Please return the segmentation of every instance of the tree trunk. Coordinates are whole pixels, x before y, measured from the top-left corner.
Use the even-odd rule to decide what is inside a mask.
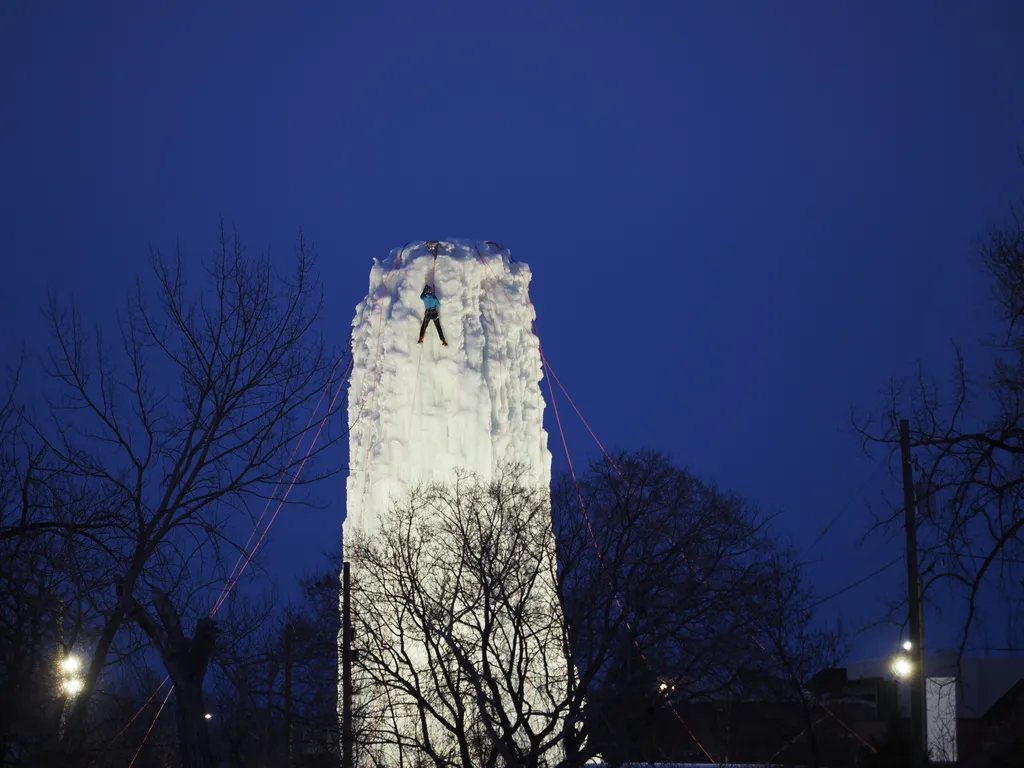
[[[216,768],[217,762],[211,748],[202,688],[202,680],[188,679],[176,680],[172,674],[175,685],[175,693],[180,765],[184,768]]]
[[[167,595],[154,587],[153,602],[160,620],[159,624],[151,618],[137,601],[132,601],[131,618],[138,623],[157,649],[171,678],[175,690],[180,765],[184,768],[216,768],[217,764],[210,743],[202,686],[219,630],[210,617],[198,620],[193,638],[184,635],[178,614]]]

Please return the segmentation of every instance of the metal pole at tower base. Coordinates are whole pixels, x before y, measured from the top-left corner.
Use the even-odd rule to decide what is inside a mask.
[[[351,615],[350,582],[350,566],[349,562],[343,562],[342,600],[342,730],[341,743],[342,749],[341,768],[353,768],[354,762],[353,748],[354,744],[352,725],[352,638]]]
[[[289,623],[285,626],[284,647],[284,708],[286,767],[290,768],[293,764],[293,727],[292,704],[292,673],[293,625]]]

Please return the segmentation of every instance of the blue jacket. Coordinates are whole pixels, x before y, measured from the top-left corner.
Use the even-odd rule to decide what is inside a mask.
[[[419,295],[423,302],[426,310],[430,311],[434,311],[438,310],[440,306],[440,302],[435,295],[426,293],[426,289]]]

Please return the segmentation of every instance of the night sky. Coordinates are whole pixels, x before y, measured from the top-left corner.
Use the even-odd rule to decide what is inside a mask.
[[[1024,143],[1024,4],[1017,2],[604,2],[512,3],[314,2],[7,2],[0,4],[0,196],[2,355],[12,364],[21,345],[36,353],[47,340],[40,312],[49,288],[74,293],[87,317],[104,323],[145,264],[150,245],[172,251],[177,240],[193,261],[213,250],[219,216],[237,226],[248,246],[286,252],[301,227],[317,246],[335,341],[343,343],[373,259],[410,240],[461,237],[499,240],[533,268],[539,334],[554,368],[606,447],[653,447],[777,514],[777,530],[805,552],[816,586],[824,595],[842,588],[899,555],[901,539],[857,541],[870,525],[866,505],[894,487],[886,464],[864,456],[849,428],[849,408],[876,406],[889,377],[912,373],[917,359],[944,377],[955,340],[973,351],[992,329],[993,313],[974,244],[1024,190],[1018,147]],[[262,561],[284,589],[337,537],[344,508],[343,479],[317,491],[327,510],[293,509],[279,518]],[[828,604],[825,619],[842,613],[848,630],[882,615],[882,600],[905,587],[902,563]],[[599,455],[581,423],[573,420],[568,438],[577,464]],[[857,638],[855,657],[892,650],[887,629]],[[929,621],[929,646],[952,638],[938,618]],[[556,472],[566,466],[553,422],[549,425]],[[838,512],[837,525],[808,549]]]

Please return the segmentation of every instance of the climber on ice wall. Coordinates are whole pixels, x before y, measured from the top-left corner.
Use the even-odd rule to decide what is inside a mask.
[[[419,336],[418,343],[422,344],[426,330],[430,321],[434,322],[439,336],[443,346],[448,347],[439,319],[439,312],[440,302],[434,294],[432,286],[428,283],[424,287],[420,295],[425,307],[425,313],[421,326]]]

